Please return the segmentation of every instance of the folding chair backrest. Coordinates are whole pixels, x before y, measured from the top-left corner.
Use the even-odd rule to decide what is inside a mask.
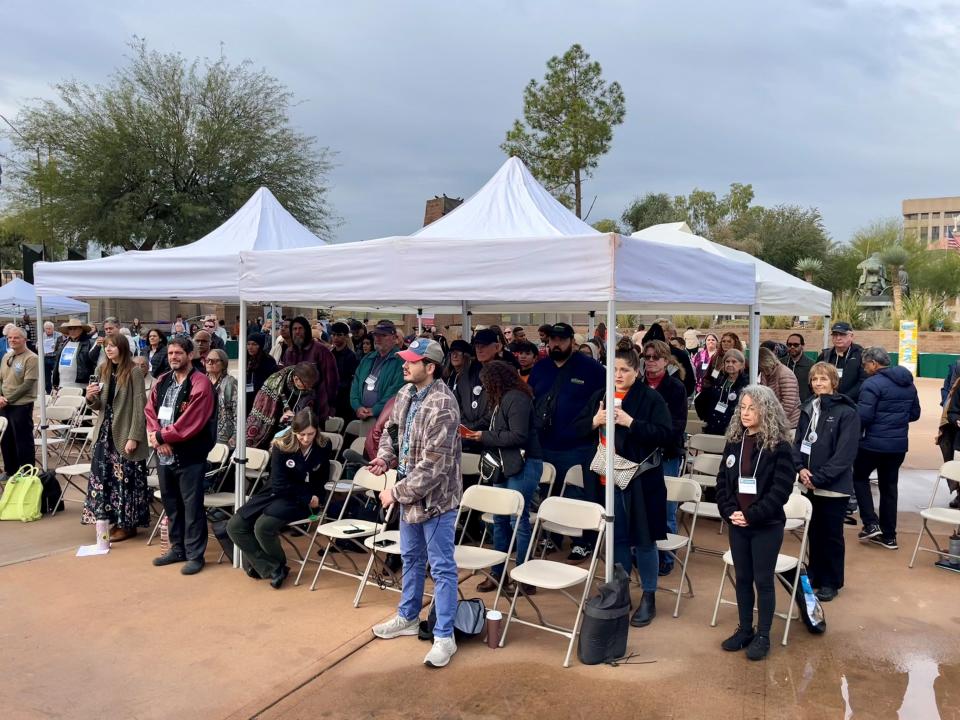
[[[226,460],[229,454],[229,447],[223,443],[216,443],[208,454],[207,458],[207,462],[213,465],[222,465]]]
[[[332,460],[328,462],[330,466],[329,473],[329,482],[333,483],[334,488],[340,480],[343,470],[343,466],[341,462],[336,460]]]
[[[361,455],[364,454],[366,438],[362,437],[357,437],[352,441],[349,449]]]
[[[941,467],[939,473],[940,477],[956,482],[960,482],[960,460],[952,460],[944,463]]]
[[[544,461],[543,464],[543,470],[539,481],[539,485],[546,485],[550,487],[554,484],[556,477],[556,467],[551,463]]]
[[[64,406],[56,405],[47,408],[46,415],[48,421],[64,422],[73,421],[77,414],[77,408],[69,406]]]
[[[691,479],[665,476],[665,481],[668,501],[680,503],[687,502],[700,502],[702,494],[702,489],[699,483]]]
[[[376,421],[372,419],[362,420],[356,419],[347,424],[345,431],[345,435],[354,435],[360,437],[364,437],[369,433]]]
[[[345,419],[338,417],[328,417],[324,424],[324,431],[330,433],[342,433],[345,425]]]
[[[583,488],[584,484],[582,465],[576,464],[569,468],[564,478],[563,486],[564,490],[567,486],[571,486]]]
[[[383,475],[375,475],[365,468],[360,468],[354,477],[353,482],[354,488],[359,488],[376,492],[379,492],[388,487],[392,487],[396,482],[397,475],[396,470],[389,470]]]
[[[704,453],[717,454],[722,454],[725,447],[726,441],[724,436],[705,434],[700,433],[692,436],[688,445],[689,449]]]
[[[329,440],[332,446],[333,453],[334,457],[338,456],[342,448],[344,439],[343,435],[338,434],[334,432],[330,432],[322,431],[321,434]]]
[[[723,459],[722,455],[706,453],[702,453],[694,458],[690,468],[690,474],[693,476],[708,476],[715,479],[720,469]],[[700,478],[695,479],[700,480]]]
[[[583,530],[599,531],[603,529],[604,523],[604,507],[596,503],[557,496],[546,498],[540,505],[538,511],[538,523],[549,522],[567,527]]]
[[[463,452],[461,458],[461,475],[479,475],[480,471],[480,455],[475,453]]]
[[[687,422],[686,431],[692,435],[695,435],[701,433],[705,425],[703,421],[698,418],[688,418]]]
[[[86,404],[85,398],[81,395],[58,395],[53,404],[54,407],[69,407],[75,409],[85,406]]]
[[[84,389],[79,387],[63,387],[58,390],[58,397],[77,396],[84,396]]]
[[[246,456],[247,460],[246,467],[248,471],[260,472],[266,469],[269,465],[270,459],[270,455],[269,451],[255,448],[246,448]]]
[[[496,515],[519,515],[523,508],[524,502],[523,496],[517,491],[505,488],[499,488],[480,484],[467,487],[461,499],[461,508]]]
[[[808,523],[812,515],[812,505],[809,499],[805,496],[801,494],[791,494],[787,502],[784,506],[784,512],[787,519],[798,519],[803,520]]]
[[[0,437],[1,439],[7,428],[7,424],[8,422],[6,417],[0,417]]]

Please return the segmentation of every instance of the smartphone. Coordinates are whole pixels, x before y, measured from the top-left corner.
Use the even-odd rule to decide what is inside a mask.
[[[364,532],[363,528],[355,527],[351,528],[345,529],[342,531],[345,535],[355,534]]]
[[[373,543],[375,547],[381,548],[389,546],[395,544],[395,542],[391,540],[388,539],[384,540],[380,540]]]

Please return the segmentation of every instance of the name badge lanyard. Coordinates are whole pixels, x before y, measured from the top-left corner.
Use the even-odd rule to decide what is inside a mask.
[[[818,436],[816,429],[820,415],[819,408],[817,410],[811,418],[811,422],[804,437],[801,442],[800,453],[807,456],[807,467],[810,468],[812,445],[818,440]]]
[[[835,364],[837,371],[839,379],[842,379],[843,375],[844,369],[841,365],[845,365],[846,359],[846,355],[842,356],[838,353],[836,357]],[[842,364],[840,363],[842,359]]]
[[[752,475],[745,478],[742,474],[742,461],[745,437],[741,441],[741,452],[738,461],[738,491],[743,494],[757,494],[757,488],[756,473],[758,469],[763,450],[762,445],[758,453]]]

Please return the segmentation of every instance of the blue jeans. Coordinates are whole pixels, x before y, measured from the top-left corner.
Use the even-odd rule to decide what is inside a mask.
[[[596,489],[599,485],[596,476],[590,471],[589,466],[596,451],[596,445],[592,444],[575,448],[562,450],[543,450],[544,461],[552,463],[556,469],[556,478],[553,491],[554,496],[559,494],[565,477],[568,470],[575,465],[580,465],[582,469],[584,488],[568,486],[564,496],[569,498],[603,503],[602,496],[598,498]],[[583,545],[589,548],[593,546],[596,538],[596,532],[585,532],[583,538],[573,538],[573,544],[578,545]],[[554,535],[553,540],[558,546],[562,545],[563,535]]]
[[[497,483],[495,487],[515,490],[523,494],[524,504],[517,531],[516,544],[516,565],[521,565],[526,557],[531,535],[531,528],[529,520],[530,505],[539,483],[543,469],[543,461],[538,459],[530,459],[525,462],[523,470],[518,474],[507,477],[505,483]],[[501,552],[507,552],[515,520],[510,516],[499,516],[494,517],[494,549]],[[493,568],[492,574],[499,577],[503,571],[503,563]]]
[[[435,585],[434,599],[437,620],[434,630],[434,637],[452,637],[458,598],[457,591],[457,567],[454,559],[455,533],[457,510],[453,509],[421,523],[409,524],[401,517],[399,530],[403,573],[401,598],[397,613],[406,620],[412,620],[419,617],[422,606],[426,569],[428,562]]]
[[[616,563],[620,564],[629,575],[632,571],[632,566],[636,565],[641,582],[642,589],[646,592],[656,592],[658,582],[659,560],[658,551],[654,542],[646,546],[631,547],[629,520],[623,493],[619,487],[615,487],[614,557]]]
[[[666,506],[666,522],[669,533],[677,534],[677,517],[678,503],[667,501]],[[679,477],[681,458],[677,458],[665,459],[662,463],[665,476]],[[660,562],[664,565],[665,569],[671,569],[674,565],[674,558],[665,552],[660,552],[659,555]]]

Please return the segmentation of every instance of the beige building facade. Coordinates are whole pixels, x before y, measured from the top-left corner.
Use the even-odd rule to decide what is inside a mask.
[[[925,244],[931,249],[947,249],[948,231],[958,228],[954,235],[960,236],[960,197],[942,197],[938,198],[907,199],[902,201],[902,209],[905,238],[916,239]]]

